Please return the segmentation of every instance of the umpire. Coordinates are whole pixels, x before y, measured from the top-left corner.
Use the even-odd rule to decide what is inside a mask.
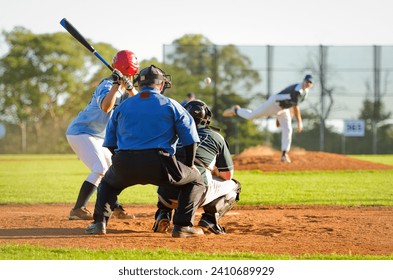
[[[126,187],[138,184],[147,184],[171,186],[180,190],[178,207],[174,216],[174,227],[172,231],[172,237],[193,237],[203,234],[203,229],[193,227],[196,210],[205,193],[205,188],[203,180],[199,172],[193,164],[199,139],[194,121],[187,111],[176,101],[163,95],[165,89],[171,86],[170,76],[156,66],[152,65],[141,70],[136,79],[140,90],[139,94],[122,102],[114,112],[107,127],[104,145],[114,152],[112,165],[104,176],[97,190],[97,197],[94,212],[94,222],[84,231],[88,234],[106,234],[106,227],[118,196]],[[176,144],[179,139],[186,147],[186,159],[185,164],[178,162],[174,155]]]

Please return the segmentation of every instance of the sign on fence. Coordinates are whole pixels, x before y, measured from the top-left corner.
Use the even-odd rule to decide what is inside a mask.
[[[363,120],[345,120],[344,123],[344,136],[348,137],[363,137],[365,134],[365,121]]]

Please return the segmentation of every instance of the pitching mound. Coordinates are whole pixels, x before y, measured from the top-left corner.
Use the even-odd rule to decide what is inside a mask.
[[[262,146],[257,146],[246,150],[240,154],[234,157],[235,170],[260,170],[268,172],[271,171],[279,171],[320,170],[370,170],[393,169],[393,166],[369,162],[352,158],[344,155],[323,152],[307,151],[300,149],[293,149],[289,154],[292,161],[291,163],[284,163],[280,161],[282,153],[271,148]]]

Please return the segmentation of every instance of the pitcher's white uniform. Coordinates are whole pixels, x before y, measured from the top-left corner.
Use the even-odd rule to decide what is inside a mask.
[[[251,110],[243,108],[239,108],[237,111],[237,115],[243,118],[250,120],[262,117],[267,117],[276,115],[282,129],[281,146],[281,151],[289,151],[291,147],[293,129],[292,128],[292,124],[291,107],[298,105],[292,104],[289,108],[288,105],[290,104],[291,96],[291,92],[297,92],[300,97],[299,102],[303,101],[306,97],[308,93],[309,89],[307,88],[303,89],[302,87],[303,83],[297,83],[299,84],[292,85],[288,87],[279,93],[271,96],[259,107],[254,110]],[[302,126],[302,123],[297,124]]]
[[[298,104],[303,101],[306,97],[310,88],[312,87],[312,81],[313,79],[311,75],[306,75],[302,83],[299,83],[289,86],[280,92],[269,97],[267,101],[266,101],[253,111],[236,105],[224,111],[222,116],[229,117],[238,116],[250,120],[262,117],[277,116],[278,125],[282,127],[281,146],[282,155],[281,160],[284,162],[291,162],[287,153],[288,153],[291,147],[293,129],[292,128],[292,116],[291,107],[293,111],[298,123],[297,129],[298,133],[302,131],[303,127],[300,111]]]

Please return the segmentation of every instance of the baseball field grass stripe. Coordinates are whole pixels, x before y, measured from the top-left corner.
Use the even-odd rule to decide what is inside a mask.
[[[393,156],[391,155],[350,155],[350,157],[362,160],[370,161],[371,162],[384,164],[389,165],[393,165]]]
[[[66,248],[49,248],[41,246],[25,245],[0,244],[0,260],[336,260],[393,260],[393,255],[387,256],[363,255],[311,254],[295,256],[284,254],[258,254],[254,252],[239,252],[223,253],[187,252],[173,251],[161,249],[153,250],[116,249],[106,250],[97,250]]]
[[[355,205],[378,205],[389,206],[393,205],[393,194],[391,190],[391,183],[393,179],[393,170],[382,170],[380,171],[369,171],[283,172],[264,173],[260,171],[236,171],[236,177],[243,185],[241,197],[238,205],[269,205],[292,204]],[[75,189],[86,176],[88,170],[81,161],[72,155],[0,155],[0,176],[1,180],[0,189],[2,196],[0,196],[0,203],[73,203],[75,198]],[[150,204],[156,204],[156,187],[151,185],[146,186],[136,185],[123,191],[119,198],[127,203]],[[95,197],[91,197],[91,202],[95,201]]]

